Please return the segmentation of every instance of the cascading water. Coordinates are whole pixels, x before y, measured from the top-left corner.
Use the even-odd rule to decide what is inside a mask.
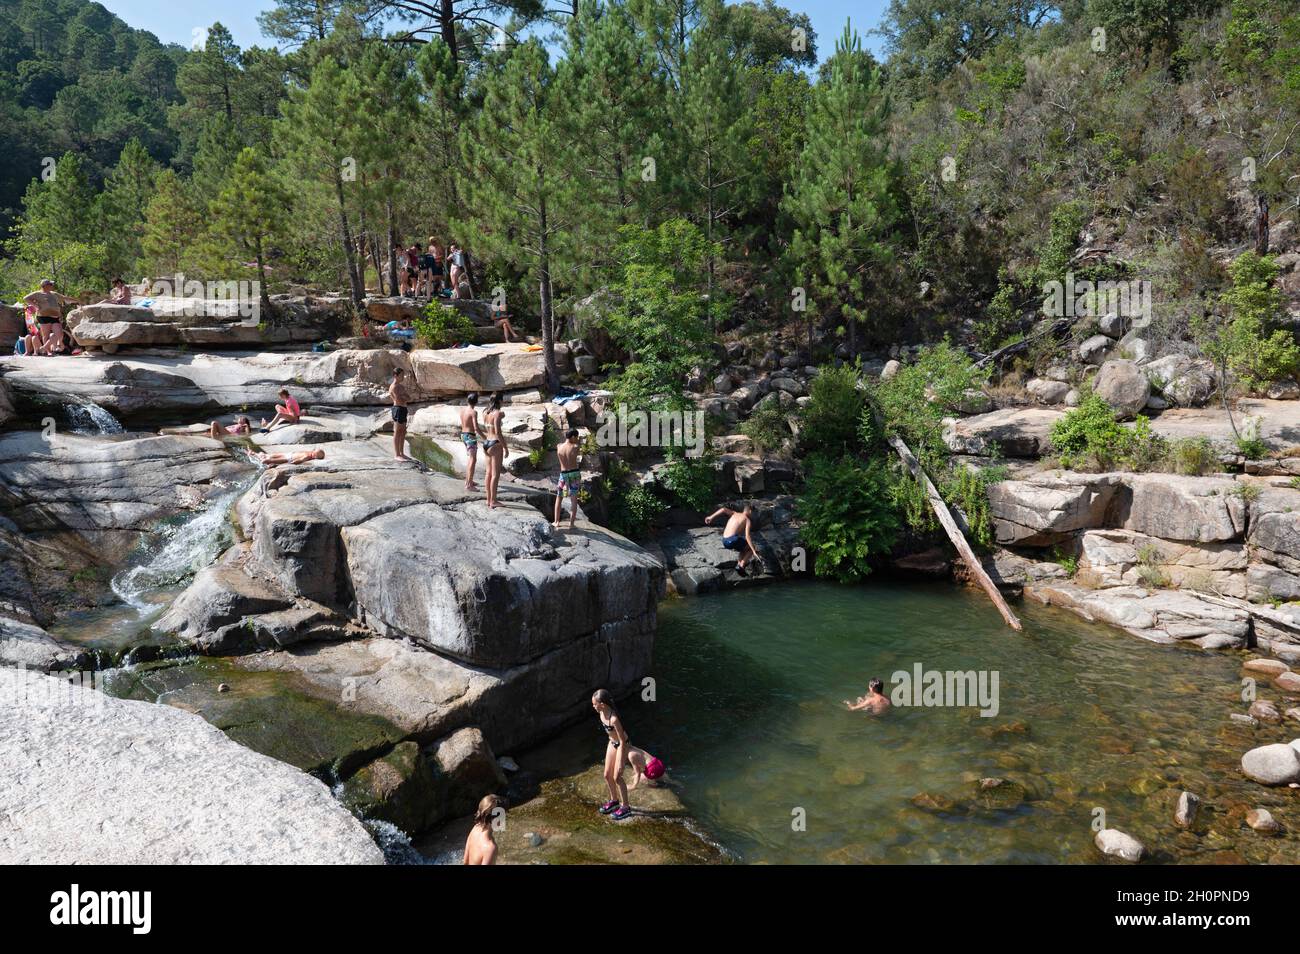
[[[75,399],[75,403],[68,404],[66,410],[74,430],[92,430],[100,434],[124,434],[124,428],[109,411],[92,401],[79,399]]]
[[[151,591],[178,584],[213,561],[231,542],[231,530],[227,519],[231,507],[256,478],[258,474],[251,474],[211,500],[204,510],[161,531],[157,539],[137,558],[137,562],[116,574],[109,585],[120,600],[142,612],[152,608],[145,596]]]

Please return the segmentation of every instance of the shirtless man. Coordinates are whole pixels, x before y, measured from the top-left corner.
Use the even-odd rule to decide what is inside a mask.
[[[78,305],[77,300],[63,295],[55,291],[55,285],[52,280],[46,279],[41,282],[40,291],[29,294],[23,299],[24,304],[34,306],[36,310],[36,320],[40,336],[40,351],[46,354],[51,354],[63,348],[62,305]]]
[[[872,678],[869,683],[867,694],[861,697],[854,703],[844,699],[844,703],[850,710],[857,711],[865,710],[874,715],[881,714],[891,707],[890,701],[883,693],[883,682],[878,678]]]
[[[477,490],[478,486],[474,480],[479,439],[485,436],[479,423],[476,408],[478,397],[477,392],[470,392],[466,397],[466,406],[460,411],[460,435],[467,454],[465,489],[469,491]]]
[[[557,486],[553,527],[559,529],[561,524],[562,504],[566,496],[570,499],[571,505],[569,529],[574,529],[578,505],[578,496],[581,484],[581,474],[578,466],[579,446],[579,431],[571,428],[566,433],[566,440],[557,447],[557,456],[559,460],[560,472]]]
[[[394,371],[388,394],[392,402],[391,415],[393,423],[394,447],[395,456],[397,460],[411,460],[405,453],[405,445],[407,428],[408,410],[406,393],[404,387],[404,370],[397,367]]]
[[[290,455],[283,453],[269,454],[261,453],[254,456],[265,466],[270,468],[286,464],[295,465],[300,465],[313,460],[320,460],[325,458],[325,452],[321,449],[306,451]]]
[[[705,518],[705,524],[712,524],[713,520],[722,515],[728,515],[722,539],[723,547],[742,553],[737,565],[737,571],[743,575],[747,564],[758,557],[752,542],[752,504],[746,503],[742,511],[736,511],[724,506]]]
[[[505,815],[506,802],[500,795],[490,794],[481,799],[475,813],[473,826],[468,836],[463,856],[463,865],[494,865],[498,850],[494,838],[494,824]]]

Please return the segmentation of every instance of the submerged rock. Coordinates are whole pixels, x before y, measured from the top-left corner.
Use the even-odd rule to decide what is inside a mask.
[[[1282,827],[1268,810],[1263,808],[1254,808],[1247,812],[1245,819],[1248,826],[1254,830],[1266,834],[1280,834]]]
[[[7,864],[287,864],[382,863],[383,856],[362,825],[339,804],[320,781],[288,765],[237,744],[198,716],[170,706],[120,700],[34,672],[0,671],[0,691],[7,706],[22,703],[22,718],[0,720],[0,802],[8,807],[7,823],[0,831],[0,861]],[[94,824],[87,824],[87,806],[94,806]]]
[[[1136,863],[1142,860],[1147,853],[1144,845],[1134,837],[1116,829],[1104,829],[1096,833],[1094,840],[1095,845],[1104,855],[1131,863]]]
[[[1195,825],[1201,805],[1201,798],[1192,792],[1184,791],[1180,793],[1174,816],[1174,823],[1182,828],[1189,829]]]

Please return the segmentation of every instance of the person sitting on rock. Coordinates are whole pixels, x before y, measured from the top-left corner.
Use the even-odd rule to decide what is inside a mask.
[[[495,865],[498,849],[494,837],[494,826],[503,822],[506,809],[506,800],[497,794],[488,794],[480,800],[475,813],[474,822],[467,839],[462,860],[464,865]]]
[[[279,423],[295,424],[300,421],[302,414],[300,405],[291,395],[287,388],[281,388],[278,393],[285,403],[276,406],[276,414],[269,424],[264,418],[261,423],[261,433],[267,433]]]
[[[234,424],[223,427],[215,420],[211,422],[209,431],[211,439],[220,439],[224,434],[237,435],[247,435],[252,433],[251,423],[246,416],[240,416]]]
[[[40,285],[40,291],[29,294],[23,300],[24,304],[36,308],[35,320],[37,324],[40,340],[36,353],[51,354],[65,350],[63,341],[62,308],[65,304],[74,306],[79,304],[76,299],[65,296],[57,292],[53,280],[45,278]]]
[[[323,449],[316,449],[291,455],[284,453],[269,454],[262,452],[254,455],[257,460],[267,468],[272,468],[286,464],[295,465],[301,465],[314,460],[320,460],[325,458],[325,453]]]
[[[581,487],[581,474],[578,466],[579,446],[577,429],[570,428],[566,433],[566,440],[559,445],[556,450],[560,468],[560,472],[557,486],[553,526],[558,530],[561,525],[562,507],[565,496],[569,498],[571,506],[569,529],[574,529],[578,507],[578,497]]]
[[[503,310],[498,310],[494,309],[492,319],[495,325],[501,329],[503,334],[503,338],[506,343],[510,343],[518,338],[517,332],[514,330],[509,317]]]
[[[742,553],[737,564],[737,571],[744,576],[746,566],[752,560],[759,558],[751,540],[753,504],[746,503],[740,512],[724,506],[705,518],[705,524],[711,524],[714,519],[722,515],[729,515],[723,532],[722,543],[725,548]]]
[[[891,702],[883,693],[883,681],[878,678],[872,678],[869,683],[867,695],[861,696],[855,703],[844,699],[844,704],[851,710],[856,711],[867,710],[870,714],[877,715],[882,713],[891,707]]]
[[[109,296],[106,300],[107,303],[118,305],[130,305],[132,301],[131,291],[124,281],[121,277],[115,277],[111,283],[111,291]]]

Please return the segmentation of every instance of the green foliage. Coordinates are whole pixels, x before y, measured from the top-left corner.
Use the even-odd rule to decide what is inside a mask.
[[[860,422],[867,405],[867,394],[859,385],[858,369],[848,365],[822,367],[812,381],[809,391],[809,400],[800,412],[800,444],[807,452],[839,455],[859,450],[863,445],[860,429]]]
[[[803,522],[802,540],[812,550],[814,574],[847,582],[857,581],[871,572],[871,560],[888,554],[896,538],[899,522],[889,491],[892,481],[886,465],[878,460],[865,462],[851,456],[840,457],[816,456],[808,460],[806,487],[797,504],[797,511]]]
[[[751,440],[760,452],[768,453],[779,451],[790,436],[790,432],[785,413],[776,401],[761,402],[741,425],[740,431]]]
[[[430,348],[443,348],[464,342],[473,342],[475,333],[475,326],[469,318],[457,309],[433,301],[425,305],[420,314],[414,319],[413,324],[418,338],[422,346]]]
[[[689,403],[682,393],[681,382],[691,368],[703,360],[704,346],[708,338],[707,303],[700,295],[698,283],[708,256],[719,252],[716,245],[707,241],[697,227],[682,219],[671,220],[652,230],[630,225],[622,228],[616,256],[620,264],[614,290],[618,304],[607,317],[605,327],[618,345],[632,356],[632,363],[612,378],[609,385],[619,399],[635,409],[650,410],[686,409]]]
[[[863,414],[859,431],[868,447],[879,439],[875,415],[879,414],[886,435],[897,434],[903,438],[926,470],[932,474],[946,468],[948,451],[943,439],[942,419],[958,407],[967,391],[979,387],[988,380],[988,370],[975,367],[961,350],[946,340],[937,345],[923,348],[914,361],[902,366],[892,379],[878,381],[870,392],[875,406]]]
[[[1269,456],[1269,448],[1262,438],[1260,432],[1260,420],[1256,418],[1246,422],[1237,436],[1236,441],[1237,451],[1249,460],[1259,460]]]
[[[1167,459],[1173,471],[1180,474],[1192,476],[1201,476],[1214,471],[1218,465],[1218,458],[1209,439],[1202,437],[1177,439],[1169,443]]]
[[[649,487],[628,481],[629,467],[620,461],[611,466],[608,479],[610,491],[609,510],[610,527],[616,532],[633,539],[642,539],[649,534],[654,520],[667,508],[665,504]]]
[[[1163,439],[1152,431],[1148,419],[1143,416],[1137,417],[1132,428],[1127,428],[1116,422],[1112,408],[1099,396],[1091,392],[1082,397],[1079,405],[1054,424],[1051,431],[1051,444],[1059,455],[1063,466],[1072,469],[1115,470],[1149,470],[1165,457],[1166,450]]]
[[[1065,570],[1069,578],[1073,578],[1078,573],[1078,559],[1077,555],[1066,553],[1058,547],[1054,547],[1051,553],[1051,559]]]
[[[711,507],[715,494],[716,473],[712,454],[706,452],[698,457],[688,457],[679,447],[669,450],[665,463],[658,473],[659,483],[670,495],[674,503],[687,509],[703,512]]]

